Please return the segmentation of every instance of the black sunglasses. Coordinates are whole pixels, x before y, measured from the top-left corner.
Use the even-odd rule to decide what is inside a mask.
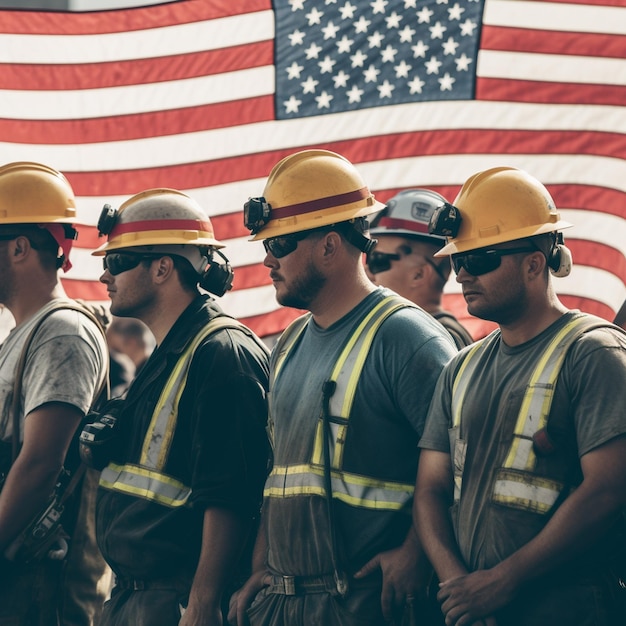
[[[270,238],[263,240],[263,244],[266,252],[271,254],[277,259],[283,258],[297,249],[298,242],[305,239],[315,232],[321,232],[329,228],[318,228]]]
[[[394,253],[388,253],[376,251],[375,250],[366,255],[366,264],[371,274],[375,274],[387,271],[391,268],[392,262],[399,260],[402,258],[400,254]]]
[[[103,258],[103,269],[109,271],[111,275],[115,276],[135,268],[144,260],[159,258],[164,255],[152,255],[140,253],[122,252],[112,252],[107,254]]]
[[[402,256],[396,253],[386,253],[374,250],[366,255],[366,264],[371,274],[375,274],[387,271],[390,269],[393,261],[401,260]],[[424,260],[432,267],[444,283],[448,281],[442,270],[434,261],[427,256],[422,255]],[[412,250],[405,254],[411,254]]]
[[[469,274],[473,276],[480,276],[491,272],[497,269],[501,264],[501,257],[514,254],[534,252],[538,249],[532,247],[517,247],[519,248],[501,249],[488,249],[459,254],[452,255],[451,260],[454,270],[457,275],[462,268]]]

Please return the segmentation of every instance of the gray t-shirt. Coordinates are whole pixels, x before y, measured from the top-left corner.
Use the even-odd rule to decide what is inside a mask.
[[[549,342],[572,316],[570,311],[535,338],[519,346],[509,347],[500,340],[477,356],[477,365],[463,402],[460,431],[451,430],[451,387],[466,352],[462,352],[447,365],[436,388],[420,447],[450,453],[450,446],[461,449],[457,442],[463,442],[464,459],[460,502],[452,506],[451,515],[461,553],[470,570],[489,568],[502,561],[537,535],[546,524],[549,516],[507,507],[493,502],[491,497],[496,470],[502,466],[512,440],[514,427],[528,381],[538,357],[544,353]],[[569,349],[557,382],[548,423],[549,436],[554,444],[554,452],[537,456],[536,474],[566,484],[562,497],[582,480],[579,457],[626,431],[626,336],[618,330],[603,328],[589,331],[577,340]],[[590,554],[583,557],[588,560],[603,559],[602,549],[590,539]]]
[[[435,384],[444,364],[456,353],[448,333],[429,315],[419,308],[404,308],[394,313],[384,321],[375,337],[359,379],[346,435],[342,468],[351,474],[400,483],[414,483],[418,457],[417,445]],[[356,322],[391,292],[379,288],[367,297],[351,312],[327,329],[320,328],[310,319],[301,339],[289,355],[270,391],[270,411],[275,427],[275,468],[289,466],[295,472],[310,463],[315,454],[314,445],[322,411],[322,388]],[[299,494],[291,496],[287,493],[282,496],[265,497],[264,510],[269,543],[269,565],[277,572],[296,575],[318,575],[332,571],[326,499],[318,494]],[[379,551],[399,545],[404,539],[410,523],[411,493],[401,510],[363,508],[354,504],[335,500],[334,505],[344,567],[353,572]],[[272,357],[272,368],[276,359],[276,349]]]
[[[105,378],[108,350],[103,334],[90,319],[78,311],[62,309],[51,313],[38,329],[30,346],[24,369],[20,404],[21,442],[23,434],[24,417],[42,405],[53,402],[65,403],[74,406],[84,414],[92,404]],[[10,413],[17,365],[25,343],[32,330],[41,318],[58,302],[73,302],[66,299],[56,299],[44,306],[32,317],[14,328],[9,334],[0,348],[0,440],[7,442],[11,441],[13,429]]]

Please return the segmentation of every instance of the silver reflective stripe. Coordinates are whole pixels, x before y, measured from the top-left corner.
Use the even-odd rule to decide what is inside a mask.
[[[100,485],[107,489],[139,497],[148,500],[154,501],[169,507],[179,507],[185,505],[191,493],[191,489],[179,481],[154,471],[139,466],[128,464],[122,466],[111,463],[101,472]]]
[[[370,477],[333,470],[331,476],[333,498],[355,506],[378,510],[398,510],[404,507],[413,495],[414,485],[377,480]],[[324,476],[324,471],[322,467],[310,465],[300,465],[296,466],[280,466],[273,469],[265,484],[264,497],[285,498],[301,495],[317,495],[321,497],[325,497]]]
[[[547,513],[553,506],[557,500],[564,486],[562,483],[544,478],[530,475],[526,473],[513,473],[501,469],[495,482],[492,501],[515,508],[534,511],[540,513]]]

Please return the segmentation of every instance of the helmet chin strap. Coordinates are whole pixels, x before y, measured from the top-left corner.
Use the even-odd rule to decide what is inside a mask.
[[[345,238],[350,243],[366,254],[370,253],[378,242],[378,240],[366,236],[360,232],[353,226],[351,222],[341,222],[337,224],[338,230]],[[363,227],[367,230],[367,221],[364,221]]]
[[[38,226],[47,230],[55,240],[62,252],[58,259],[59,267],[65,272],[69,271],[72,266],[69,257],[74,241],[77,237],[77,230],[68,224],[58,223],[43,223]]]

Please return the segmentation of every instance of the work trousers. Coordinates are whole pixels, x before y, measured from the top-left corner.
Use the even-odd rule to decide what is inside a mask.
[[[60,626],[60,600],[61,596],[63,563],[59,561],[46,560],[30,564],[5,564],[0,571],[0,625],[5,626]]]
[[[103,605],[111,586],[112,572],[106,564],[96,544],[95,515],[96,496],[100,472],[87,468],[81,484],[80,501],[77,519],[65,565],[62,612],[62,626],[98,626]]]
[[[186,604],[188,592],[174,589],[164,589],[124,590],[114,587],[110,599],[105,603],[100,622],[100,626],[177,626],[183,613],[183,603]]]
[[[443,617],[437,607],[429,606],[424,602],[410,601],[391,624],[383,619],[381,605],[381,589],[379,585],[369,588],[352,589],[344,598],[330,592],[310,593],[299,593],[292,595],[273,593],[268,589],[261,591],[248,611],[250,626],[436,626],[443,625]]]
[[[617,576],[607,574],[590,579],[559,581],[557,577],[544,584],[534,584],[523,592],[509,605],[495,614],[497,626],[553,626],[562,624],[569,626],[615,626],[626,623],[626,588],[621,586]]]

